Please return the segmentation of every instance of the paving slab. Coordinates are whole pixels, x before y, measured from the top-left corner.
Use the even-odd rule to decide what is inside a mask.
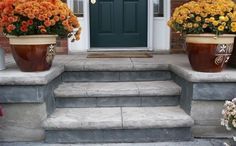
[[[6,55],[6,65],[7,69],[0,72],[0,85],[22,85],[45,84],[49,82],[61,74],[64,70],[64,65],[68,71],[126,71],[149,70],[168,70],[187,80],[191,82],[236,82],[236,69],[234,68],[226,67],[222,72],[218,73],[209,73],[197,72],[193,70],[190,65],[186,54],[153,55],[153,58],[140,58],[142,59],[134,58],[101,58],[97,59],[93,58],[86,58],[87,54],[81,54],[79,55],[56,55],[53,68],[49,71],[45,72],[29,73],[24,73],[20,71],[16,66],[15,62],[11,55]]]
[[[177,84],[172,81],[149,81],[143,82],[139,81],[141,82],[92,82],[86,83],[82,82],[70,83],[64,83],[59,86],[55,91],[56,98],[57,97],[127,97],[131,96],[133,97],[137,97],[150,96],[148,97],[157,96],[173,96],[180,95],[181,89]]]
[[[135,82],[138,87],[140,96],[147,96],[145,95],[153,96],[157,96],[155,95],[162,96],[167,96],[176,95],[180,95],[181,89],[177,84],[172,81],[151,81],[147,82]]]
[[[99,58],[89,58],[88,60],[87,58],[84,68],[85,70],[90,71],[96,70],[97,71],[114,71],[114,70],[118,71],[123,70],[121,71],[129,70],[133,70],[133,65],[130,59],[130,58]]]
[[[194,123],[193,119],[188,115],[179,107],[145,107],[141,108],[133,107],[124,107],[123,109],[122,107],[123,127],[126,128],[130,129],[139,128],[168,128],[187,127],[191,127]]]
[[[193,125],[193,121],[191,117],[186,114],[181,108],[177,107],[126,107],[121,108],[64,108],[56,109],[55,111],[43,124],[46,130],[66,130],[71,129],[76,130],[87,129],[134,129],[163,128],[175,128],[190,127]]]
[[[57,77],[61,75],[62,72],[64,72],[64,66],[54,66],[48,71],[34,73],[30,73],[22,72],[17,68],[15,64],[13,65],[8,65],[6,70],[0,71],[0,85],[45,85],[47,84]]]
[[[132,64],[133,62],[134,70],[140,71],[138,70],[167,70],[169,69],[169,65],[163,62],[161,62],[160,63],[159,58],[154,58],[155,57],[151,58],[131,58]]]
[[[24,142],[8,143],[0,143],[1,146],[224,146],[223,143],[229,140],[224,140],[206,139],[194,139],[196,140],[185,142],[166,142],[148,143],[117,143],[99,144],[49,144],[37,142],[35,143]]]
[[[221,72],[216,73],[212,73],[198,72],[193,70],[188,62],[184,62],[184,63],[175,64],[171,64],[170,66],[170,70],[179,76],[187,80],[187,81],[194,82],[236,82],[236,69],[234,68],[227,67]]]
[[[46,130],[59,130],[61,129],[66,130],[85,129],[117,129],[122,127],[121,110],[120,108],[59,108],[61,109],[56,109],[54,113],[47,119],[44,121],[43,126]]]

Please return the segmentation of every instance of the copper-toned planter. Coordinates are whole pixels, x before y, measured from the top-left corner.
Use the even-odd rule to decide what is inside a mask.
[[[208,34],[204,34],[202,35],[187,35],[186,40],[186,49],[188,54],[189,60],[193,70],[201,72],[220,72],[224,69],[225,65],[228,61],[233,50],[234,39],[234,35],[224,35],[216,37],[215,35]]]
[[[8,36],[11,46],[13,56],[16,63],[22,72],[31,72],[46,71],[50,69],[52,64],[53,59],[55,54],[55,50],[56,36],[54,35],[34,35],[30,36],[22,36],[18,37],[12,36]]]

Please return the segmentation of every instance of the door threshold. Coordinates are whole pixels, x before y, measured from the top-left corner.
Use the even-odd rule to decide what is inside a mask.
[[[152,52],[149,48],[143,47],[129,47],[125,48],[91,48],[86,52]]]

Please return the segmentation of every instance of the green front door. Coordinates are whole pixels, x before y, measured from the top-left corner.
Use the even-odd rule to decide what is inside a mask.
[[[96,0],[95,4],[90,3],[90,27],[91,47],[147,47],[147,0]]]

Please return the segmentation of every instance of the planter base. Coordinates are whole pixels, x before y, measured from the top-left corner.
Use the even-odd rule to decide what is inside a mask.
[[[225,65],[225,63],[229,60],[233,44],[227,44],[229,45],[223,44],[224,45],[218,44],[220,45],[214,44],[201,44],[187,43],[187,49],[189,60],[193,70],[201,72],[220,72],[224,69]],[[223,52],[221,52],[222,50],[223,48]]]
[[[224,69],[225,65],[229,60],[230,57],[233,50],[234,40],[235,35],[224,35],[216,36],[212,34],[197,34],[191,35],[191,34],[186,36],[186,49],[188,54],[189,60],[193,70],[201,72],[220,72]]]
[[[12,53],[15,61],[21,71],[26,72],[31,72],[46,71],[50,69],[52,64],[52,61],[54,54],[50,59],[49,50],[50,45],[11,45]]]

